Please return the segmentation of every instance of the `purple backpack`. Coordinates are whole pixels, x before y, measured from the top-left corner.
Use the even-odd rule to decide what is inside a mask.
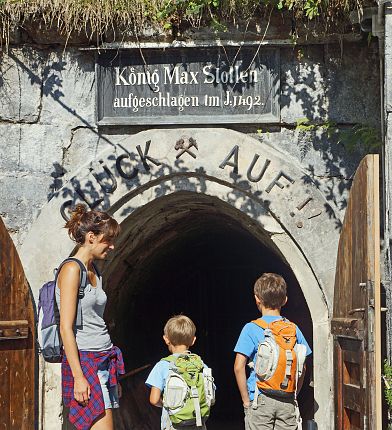
[[[41,335],[40,350],[45,361],[52,363],[58,363],[62,361],[62,341],[60,335],[60,315],[56,300],[55,290],[58,275],[63,265],[70,261],[74,261],[79,264],[80,270],[80,283],[78,295],[78,300],[76,322],[77,327],[82,327],[82,313],[81,300],[84,296],[84,290],[87,284],[88,278],[86,268],[82,262],[75,258],[66,258],[55,271],[55,276],[54,280],[48,282],[43,285],[39,291],[38,310],[38,320],[42,309],[42,320],[38,327]]]

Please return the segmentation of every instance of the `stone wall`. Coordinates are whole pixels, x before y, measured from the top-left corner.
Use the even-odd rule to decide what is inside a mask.
[[[360,123],[380,129],[380,101],[379,58],[376,45],[359,42],[343,44],[318,44],[293,47],[282,44],[280,49],[281,73],[281,124],[247,125],[231,125],[227,127],[249,136],[217,129],[203,130],[190,123],[189,128],[203,144],[198,160],[189,159],[190,172],[197,172],[201,177],[186,178],[186,168],[175,157],[173,144],[176,127],[172,126],[168,132],[150,131],[147,123],[145,127],[96,127],[95,51],[51,46],[14,46],[0,53],[0,213],[19,250],[35,299],[39,287],[61,257],[70,253],[72,246],[63,229],[54,241],[48,241],[47,236],[54,237],[63,221],[59,209],[62,200],[71,197],[72,185],[65,187],[56,198],[52,198],[73,176],[88,181],[90,163],[101,158],[115,171],[115,156],[125,151],[135,152],[133,146],[138,144],[144,147],[147,138],[154,136],[152,147],[161,161],[168,157],[176,166],[170,171],[171,163],[162,162],[161,172],[172,172],[172,178],[160,178],[160,170],[141,173],[140,186],[129,204],[139,209],[155,197],[181,190],[200,190],[223,201],[225,196],[233,206],[246,214],[244,225],[251,227],[246,201],[250,196],[241,187],[224,189],[231,177],[229,168],[222,169],[218,166],[234,145],[241,145],[241,156],[247,167],[256,152],[272,160],[279,159],[276,165],[297,180],[290,192],[307,187],[325,209],[325,199],[332,209],[311,220],[306,227],[295,223],[289,210],[288,192],[269,208],[262,207],[256,197],[263,184],[253,183],[255,199],[250,206],[255,220],[271,207],[273,215],[267,218],[276,225],[272,230],[259,222],[288,262],[303,289],[318,335],[315,339],[315,399],[320,405],[318,413],[323,429],[333,425],[333,408],[329,385],[325,383],[331,372],[325,361],[332,363],[332,352],[329,329],[336,247],[340,222],[343,217],[353,173],[366,149],[360,145],[352,153],[340,141],[340,132]],[[45,405],[39,409],[44,430],[58,430],[61,412],[59,386],[59,369],[55,366],[49,366],[39,377]],[[127,203],[123,198],[133,185],[119,178],[118,188],[111,198],[122,214],[116,214],[126,230]],[[130,248],[126,242],[128,237],[138,238],[135,232],[123,235],[125,250]],[[276,170],[271,169],[264,179],[272,182]],[[298,127],[297,122],[306,118],[311,122],[305,127]],[[230,200],[234,188],[238,194],[235,203]],[[173,201],[174,213],[178,214],[178,200]],[[290,199],[293,208],[301,200]],[[182,125],[177,133],[185,133],[186,126]],[[120,251],[119,261],[125,259]],[[140,224],[146,217],[140,216]],[[244,180],[246,170],[241,172]],[[34,221],[42,215],[32,228]]]
[[[93,159],[105,148],[121,143],[140,129],[135,127],[113,128],[97,128],[95,116],[95,91],[94,52],[75,48],[24,46],[14,46],[0,54],[0,214],[17,246],[21,245],[28,230],[54,192],[60,189],[75,171]],[[341,130],[359,122],[379,128],[380,110],[379,58],[376,45],[359,42],[347,44],[313,45],[281,48],[281,124],[270,125],[229,127],[251,135],[291,157],[307,169],[329,201],[344,211],[351,177],[362,154],[361,150],[351,153],[339,142],[337,136],[329,136],[326,126],[301,129],[295,126],[298,120],[305,118],[317,123],[334,122]]]

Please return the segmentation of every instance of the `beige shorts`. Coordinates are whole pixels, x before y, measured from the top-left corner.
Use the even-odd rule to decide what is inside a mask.
[[[297,430],[298,426],[296,411],[296,404],[294,400],[290,399],[284,399],[273,397],[269,397],[263,394],[259,394],[257,404],[257,408],[253,410],[252,403],[248,408],[244,408],[245,416],[245,430]]]

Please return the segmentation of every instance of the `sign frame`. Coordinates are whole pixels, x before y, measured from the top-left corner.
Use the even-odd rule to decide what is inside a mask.
[[[198,114],[168,114],[144,116],[139,115],[131,116],[111,116],[105,115],[104,101],[102,86],[102,67],[99,63],[99,56],[105,55],[107,51],[113,51],[113,49],[106,49],[101,53],[97,53],[95,61],[96,91],[96,121],[98,126],[130,126],[163,125],[178,125],[197,124],[201,125],[214,124],[275,124],[280,123],[280,50],[278,47],[263,47],[245,44],[239,47],[237,46],[230,47],[222,46],[211,46],[202,48],[198,47],[172,47],[164,49],[160,48],[146,48],[142,51],[177,51],[183,49],[194,50],[205,49],[218,50],[235,49],[239,50],[243,48],[255,50],[255,57],[261,53],[270,53],[273,58],[275,69],[269,73],[270,83],[270,91],[272,95],[271,107],[270,111],[265,113],[223,114],[212,115],[211,113],[198,115]],[[123,53],[126,52],[130,55],[134,52],[140,53],[140,49],[134,48],[121,48],[115,51]]]

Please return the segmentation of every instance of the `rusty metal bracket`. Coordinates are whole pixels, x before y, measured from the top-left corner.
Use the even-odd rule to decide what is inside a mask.
[[[12,340],[27,339],[29,334],[29,325],[27,320],[14,320],[12,321],[0,321],[0,341],[5,340]]]
[[[333,318],[331,324],[331,332],[334,336],[341,337],[346,337],[355,339],[362,340],[364,336],[364,332],[363,321],[362,319],[352,318]]]

